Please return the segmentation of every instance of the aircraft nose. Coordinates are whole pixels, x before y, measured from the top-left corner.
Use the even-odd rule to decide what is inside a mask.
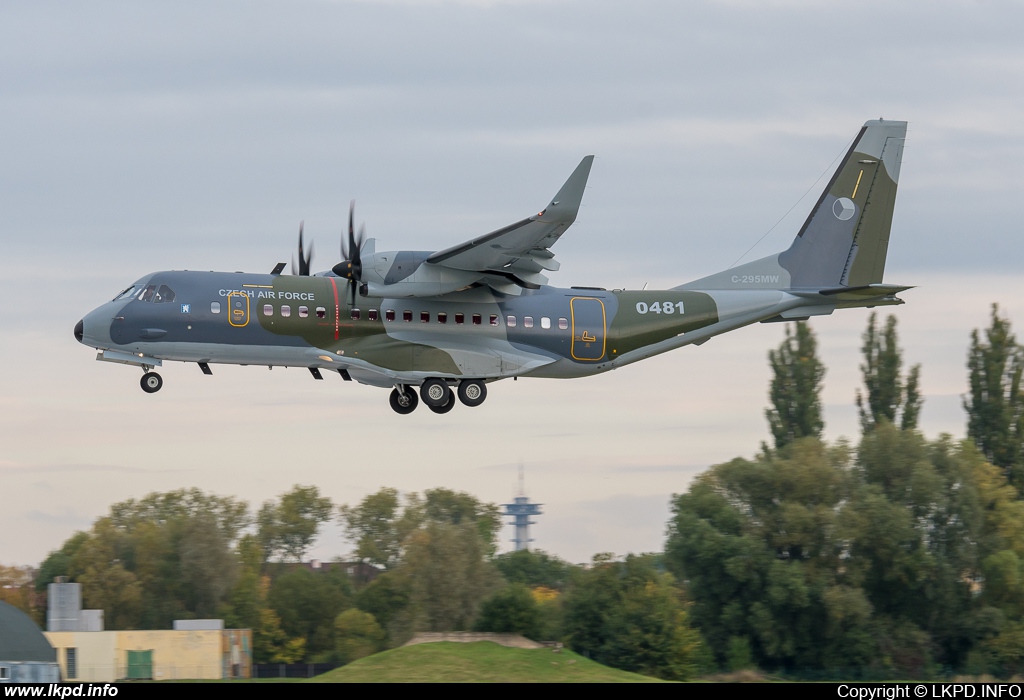
[[[84,319],[77,322],[74,328],[74,335],[77,341],[81,343],[83,341],[84,327]]]

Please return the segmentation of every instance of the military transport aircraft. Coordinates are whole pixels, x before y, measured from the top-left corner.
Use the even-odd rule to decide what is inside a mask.
[[[348,246],[342,245],[343,263],[311,276],[300,225],[298,270],[289,275],[281,262],[268,274],[182,271],[155,272],[142,278],[84,317],[73,330],[77,340],[100,351],[96,359],[141,367],[143,391],[159,391],[163,379],[154,370],[167,360],[194,362],[208,375],[212,363],[304,367],[319,381],[325,371],[336,371],[342,379],[391,389],[390,404],[400,414],[412,413],[419,401],[415,386],[431,411],[446,414],[458,400],[468,406],[479,406],[487,396],[487,383],[510,377],[576,378],[604,372],[757,322],[784,322],[831,314],[835,309],[901,304],[896,294],[911,287],[882,283],[907,122],[876,120],[865,123],[788,250],[666,290],[625,291],[590,287],[550,287],[543,272],[560,268],[551,249],[576,218],[594,156],[586,156],[542,212],[459,245],[440,251],[377,252],[374,240],[355,236],[350,208]]]

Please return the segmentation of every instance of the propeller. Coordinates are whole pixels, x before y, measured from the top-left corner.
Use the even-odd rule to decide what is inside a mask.
[[[291,271],[293,275],[310,276],[310,265],[313,258],[314,251],[314,247],[311,242],[307,256],[304,252],[303,237],[303,230],[304,222],[300,222],[298,245],[298,253],[299,259],[297,272],[294,256],[292,260]]]
[[[365,226],[361,224],[358,237],[354,233],[354,200],[350,205],[348,233],[348,246],[343,237],[341,243],[341,252],[343,260],[332,268],[333,273],[349,280],[349,286],[351,302],[354,306],[357,287],[362,278],[362,271],[361,250],[365,237]]]

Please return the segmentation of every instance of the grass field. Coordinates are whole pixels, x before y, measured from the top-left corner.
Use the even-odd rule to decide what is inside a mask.
[[[307,682],[601,682],[662,682],[657,679],[609,668],[564,649],[556,653],[549,649],[527,649],[509,648],[490,642],[459,643],[451,642],[438,642],[403,647],[375,654],[311,679]]]

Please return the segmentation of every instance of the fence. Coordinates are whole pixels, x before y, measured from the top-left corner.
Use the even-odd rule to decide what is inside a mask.
[[[252,678],[308,678],[325,673],[338,667],[338,664],[328,663],[269,664],[252,664]]]

